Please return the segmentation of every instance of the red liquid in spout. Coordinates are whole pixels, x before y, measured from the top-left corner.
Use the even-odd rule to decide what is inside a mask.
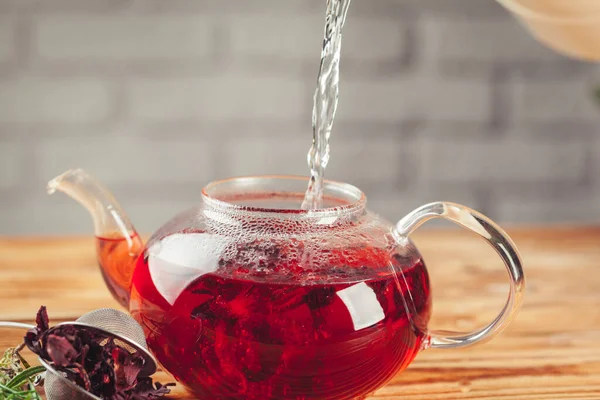
[[[151,348],[163,366],[201,399],[306,399],[335,400],[361,398],[379,388],[410,363],[421,348],[430,310],[429,280],[424,265],[420,260],[415,265],[403,265],[400,256],[391,256],[382,250],[377,255],[374,249],[349,250],[354,261],[352,265],[332,265],[318,273],[307,283],[306,274],[263,277],[252,274],[242,259],[219,263],[221,268],[192,280],[175,299],[167,301],[155,284],[147,258],[140,258],[133,279],[131,306],[132,315],[143,325]],[[270,268],[280,271],[294,269],[277,250]]]
[[[126,239],[116,234],[114,238],[108,237],[97,238],[96,242],[98,262],[105,282],[114,298],[124,307],[128,307],[130,294],[131,281],[135,268],[137,259],[143,250],[143,245],[142,241],[137,234]]]

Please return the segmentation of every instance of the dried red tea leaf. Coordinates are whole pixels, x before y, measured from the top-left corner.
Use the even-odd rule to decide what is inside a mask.
[[[92,382],[92,389],[89,391],[97,396],[106,399],[113,399],[118,393],[115,374],[113,367],[108,362],[100,362],[94,370],[90,372],[90,378]]]
[[[148,377],[148,378],[138,378],[138,384],[132,393],[132,397],[127,398],[133,400],[144,400],[153,399],[161,397],[170,393],[169,387],[176,385],[171,383],[164,385],[157,382],[153,384],[152,379]]]
[[[41,306],[37,314],[36,319],[36,327],[29,330],[26,334],[24,341],[28,348],[33,352],[47,359],[47,354],[44,352],[42,343],[41,342],[42,335],[49,329],[49,320],[46,308],[45,306]]]
[[[47,308],[45,306],[41,306],[41,307],[38,312],[36,317],[36,321],[37,327],[40,331],[42,333],[48,330],[49,328],[49,320],[47,312]]]
[[[127,391],[133,389],[137,383],[137,378],[143,367],[144,361],[142,357],[132,357],[130,353],[118,347],[115,347],[112,352],[112,356],[115,363],[114,369],[117,382],[118,389],[122,391]]]
[[[56,327],[49,333],[49,323],[46,307],[41,307],[36,319],[37,326],[28,332],[25,341],[30,350],[52,364],[56,370],[64,373],[66,378],[100,398],[108,400],[150,400],[159,398],[170,393],[169,387],[175,384],[163,385],[159,383],[153,383],[152,377],[138,377],[143,367],[146,359],[138,352],[131,353],[126,349],[116,343],[114,339],[93,329],[68,325]]]
[[[79,362],[81,365],[85,365],[85,360],[90,348],[87,344],[82,347],[79,357]]]
[[[56,367],[67,367],[71,365],[76,364],[79,358],[80,352],[76,351],[72,344],[64,337],[59,336],[55,334],[49,334],[46,340],[46,351]]]

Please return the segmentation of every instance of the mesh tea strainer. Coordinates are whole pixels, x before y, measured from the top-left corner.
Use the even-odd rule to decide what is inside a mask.
[[[104,308],[87,313],[75,321],[62,323],[51,328],[46,332],[48,333],[68,327],[75,327],[93,331],[100,339],[100,344],[106,343],[111,338],[122,348],[131,353],[138,351],[145,361],[139,376],[148,377],[155,373],[157,369],[157,364],[153,356],[149,353],[143,330],[139,324],[132,317],[125,313],[114,309]],[[57,371],[45,360],[40,357],[39,361],[46,369],[44,384],[44,390],[48,400],[101,400],[100,398],[88,392],[65,377],[61,372]],[[25,324],[0,322],[0,327],[6,327],[30,329],[35,326]]]

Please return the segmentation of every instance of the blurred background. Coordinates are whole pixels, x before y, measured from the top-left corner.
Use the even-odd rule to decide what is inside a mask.
[[[111,188],[141,232],[151,232],[177,212],[198,202],[201,188],[211,180],[232,176],[271,173],[307,175],[306,156],[312,140],[311,111],[323,32],[325,0],[0,0],[0,235],[90,234],[93,226],[85,211],[63,195],[46,196],[45,182],[68,168],[83,167]],[[368,193],[370,208],[394,221],[421,204],[436,200],[456,201],[479,210],[503,224],[594,224],[600,222],[600,106],[594,99],[595,85],[600,82],[597,65],[567,59],[535,42],[507,11],[492,0],[353,0],[344,36],[340,101],[331,142],[332,156],[326,178],[351,182]]]

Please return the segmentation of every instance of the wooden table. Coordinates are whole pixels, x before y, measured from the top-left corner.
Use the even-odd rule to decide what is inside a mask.
[[[509,229],[522,254],[528,285],[523,308],[514,323],[500,336],[489,343],[462,350],[428,350],[419,355],[410,367],[374,395],[373,399],[442,400],[457,399],[600,399],[600,228]],[[92,238],[28,239],[0,239],[0,320],[30,322],[41,304],[47,305],[54,323],[64,320],[71,320],[92,309],[116,305],[105,288],[97,269]],[[436,328],[470,330],[483,325],[496,316],[506,298],[507,278],[504,268],[492,249],[470,234],[456,231],[422,231],[414,237],[428,265],[434,290],[434,315],[431,326]],[[21,332],[1,331],[0,336],[0,350],[18,343]],[[176,389],[172,397],[178,399],[192,399],[181,389]],[[162,381],[170,380],[162,372],[155,377]]]

